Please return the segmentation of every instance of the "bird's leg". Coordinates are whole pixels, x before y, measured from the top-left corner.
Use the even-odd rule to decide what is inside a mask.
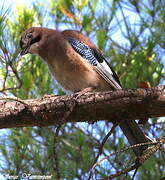
[[[52,97],[59,96],[59,95],[50,94],[47,94],[43,95],[42,99],[48,99]]]

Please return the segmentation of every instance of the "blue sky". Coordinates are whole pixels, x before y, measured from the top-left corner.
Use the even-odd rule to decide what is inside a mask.
[[[17,4],[24,4],[28,5],[31,4],[32,1],[30,0],[1,0],[0,3],[0,7],[4,4],[5,7],[13,6],[13,7]]]
[[[29,5],[33,2],[35,2],[38,0],[2,0],[2,1],[0,0],[0,6],[1,8],[3,4],[5,8],[5,9],[11,7],[12,7],[12,12],[10,12],[11,16],[13,15],[16,5],[22,5],[31,6]],[[121,44],[121,42],[125,43],[126,40],[125,40],[123,36],[121,36],[121,32],[117,31],[119,32],[115,32],[115,34],[111,35],[114,37],[112,38],[116,40],[115,41]],[[137,19],[137,17],[135,13],[129,11],[125,11],[125,15],[130,17],[128,18],[133,22],[135,22]],[[102,12],[103,8],[102,10],[103,5],[102,7],[102,2],[100,2],[99,8],[100,10],[96,10],[99,12],[101,9]],[[66,27],[62,27],[60,28],[65,29],[69,27],[64,28]],[[119,14],[117,15],[122,17],[122,15],[118,13]],[[43,0],[39,1],[41,2]],[[45,1],[49,2],[47,0]]]

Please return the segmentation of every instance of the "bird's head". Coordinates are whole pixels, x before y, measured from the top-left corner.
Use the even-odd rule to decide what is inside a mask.
[[[32,27],[26,30],[25,31],[22,36],[20,40],[21,54],[22,55],[24,55],[28,53],[34,54],[38,54],[39,52],[39,44],[41,40],[42,34],[42,28],[38,27]]]

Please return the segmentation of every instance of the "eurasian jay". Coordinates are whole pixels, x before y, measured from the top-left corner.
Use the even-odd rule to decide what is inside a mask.
[[[80,31],[70,30],[61,31],[40,27],[33,27],[26,30],[23,34],[20,41],[20,45],[22,50],[20,55],[24,55],[28,53],[35,54],[39,55],[47,64],[51,73],[54,77],[64,89],[74,92],[81,91],[88,88],[93,91],[106,91],[118,89],[122,89],[120,82],[118,77],[114,71],[110,66],[102,54],[99,48],[94,44],[93,44],[89,38],[79,32]],[[120,123],[120,127],[131,145],[148,142],[148,139],[135,121],[124,121]],[[142,146],[134,150],[137,156],[141,154],[146,147]]]

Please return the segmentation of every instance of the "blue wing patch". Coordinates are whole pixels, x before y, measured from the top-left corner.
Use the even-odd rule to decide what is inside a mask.
[[[96,66],[97,66],[97,60],[95,56],[94,57],[94,53],[93,50],[86,45],[80,41],[74,38],[68,38],[69,43],[71,44],[75,51],[88,61],[91,65]]]
[[[110,66],[104,57],[94,49],[91,48],[82,42],[74,38],[70,38],[72,37],[66,39],[68,40],[68,41],[76,52],[82,56],[85,59],[92,65],[93,65],[98,74],[104,78],[114,89],[121,89],[121,85],[118,77],[111,67]]]

